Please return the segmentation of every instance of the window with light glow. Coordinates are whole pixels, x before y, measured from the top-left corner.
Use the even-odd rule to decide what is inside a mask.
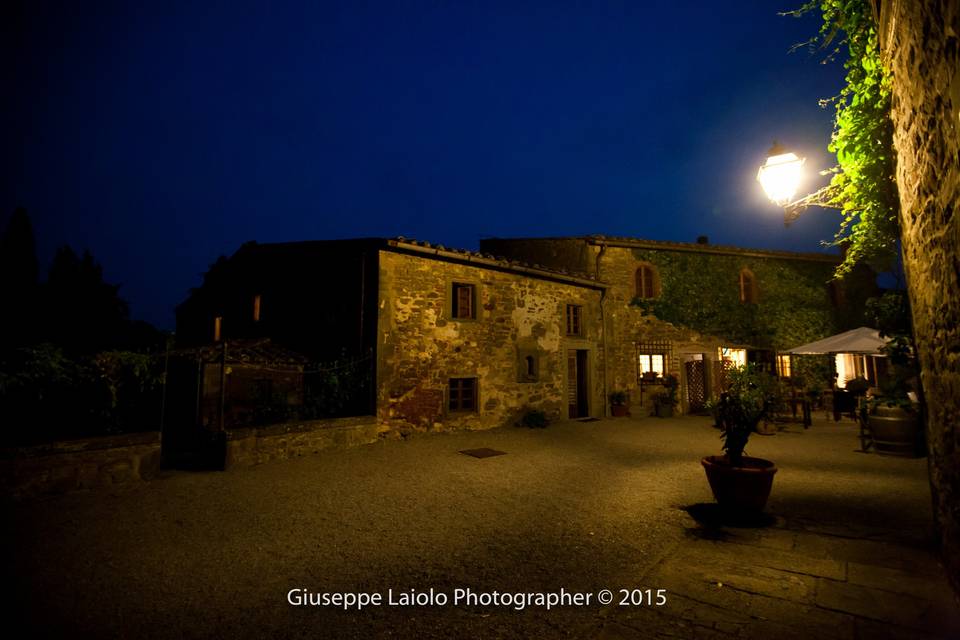
[[[718,350],[718,358],[723,361],[729,362],[732,366],[741,367],[745,366],[747,362],[746,357],[746,350],[737,348],[720,347]]]
[[[261,297],[259,294],[254,296],[253,301],[253,322],[260,322],[261,304]]]
[[[213,324],[213,342],[220,342],[222,335],[222,316],[215,316]]]
[[[646,373],[653,372],[657,374],[657,377],[661,377],[665,374],[664,359],[664,354],[652,354],[642,353],[638,355],[638,370],[641,376]]]
[[[777,364],[778,372],[781,377],[791,377],[791,363],[789,355],[777,355]]]

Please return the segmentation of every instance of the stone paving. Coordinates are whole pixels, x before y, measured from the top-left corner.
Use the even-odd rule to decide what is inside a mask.
[[[779,638],[955,638],[960,631],[960,613],[940,567],[929,552],[906,545],[854,537],[844,537],[803,529],[792,530],[782,521],[767,529],[708,527],[678,546],[639,581],[669,590],[669,606],[604,610],[608,620],[598,638],[605,640],[636,638],[736,638],[771,634]]]
[[[809,431],[793,426],[772,437],[753,437],[747,452],[775,460],[779,467],[764,526],[733,526],[718,519],[698,457],[719,451],[717,433],[706,418],[635,418],[554,424],[543,430],[516,429],[440,434],[335,451],[223,473],[170,472],[155,481],[124,488],[4,505],[0,544],[14,550],[12,618],[42,636],[170,638],[189,637],[476,638],[747,638],[768,631],[784,638],[960,638],[958,607],[931,550],[931,509],[925,462],[857,453],[856,425],[816,422]],[[284,596],[291,587],[343,591],[407,589],[528,591],[666,589],[666,606],[592,606],[545,609],[478,606],[379,607],[356,611],[289,607]],[[457,451],[489,447],[507,454],[478,460]]]

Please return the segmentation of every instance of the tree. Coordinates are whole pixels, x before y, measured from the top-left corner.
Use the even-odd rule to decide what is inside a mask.
[[[17,207],[0,238],[0,296],[5,312],[0,315],[0,345],[20,345],[28,343],[31,339],[36,318],[35,313],[38,289],[38,265],[33,228],[26,210]]]
[[[126,334],[129,323],[129,312],[127,304],[119,295],[119,286],[106,283],[103,279],[102,268],[86,250],[80,258],[70,246],[63,246],[57,252],[52,263],[47,283],[44,288],[44,319],[42,323],[44,338],[62,346],[72,353],[90,353],[115,347]]]

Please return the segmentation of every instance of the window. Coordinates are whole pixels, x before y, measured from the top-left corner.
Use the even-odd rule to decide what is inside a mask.
[[[519,350],[517,356],[517,376],[518,382],[524,383],[537,382],[539,375],[539,356],[534,350]]]
[[[477,408],[477,378],[451,378],[449,381],[449,411],[454,412],[476,412]]]
[[[747,269],[741,269],[739,277],[739,298],[741,303],[750,304],[756,303],[757,295],[757,291],[755,278],[751,271]]]
[[[664,363],[664,359],[663,354],[638,354],[638,369],[641,375],[648,373],[656,373],[656,377],[661,377],[665,374]]]
[[[777,355],[777,369],[780,376],[787,378],[791,377],[791,364],[790,355],[786,354]]]
[[[636,285],[636,298],[649,299],[657,297],[659,294],[658,277],[654,266],[649,264],[642,264],[637,269],[635,273]]]
[[[583,336],[582,317],[582,307],[578,305],[566,305],[566,334],[569,336]]]
[[[636,343],[637,365],[637,378],[638,384],[649,383],[663,377],[668,373],[669,365],[672,354],[672,343],[666,339],[647,342]]]
[[[529,378],[536,378],[536,362],[534,356],[529,355],[524,358],[524,365],[525,375]]]
[[[718,350],[718,356],[719,360],[727,362],[732,366],[741,367],[745,366],[747,362],[746,350],[738,348],[720,347]]]
[[[261,295],[258,294],[253,297],[253,322],[260,322],[261,306]]]
[[[218,343],[221,339],[222,323],[222,316],[217,316],[214,318],[213,329],[213,341]]]
[[[475,306],[476,299],[475,292],[477,288],[472,284],[454,282],[452,286],[452,294],[451,317],[455,319],[476,319],[476,314]]]

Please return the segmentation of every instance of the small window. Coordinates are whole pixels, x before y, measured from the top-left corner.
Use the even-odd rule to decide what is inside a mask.
[[[643,299],[651,299],[659,296],[658,276],[655,267],[649,264],[642,264],[637,269],[635,273],[636,287],[636,297]]]
[[[583,336],[582,315],[582,307],[578,305],[566,305],[566,334],[569,336]]]
[[[452,293],[451,316],[455,319],[476,319],[476,304],[476,287],[472,284],[454,282],[452,286]]]
[[[518,355],[518,365],[517,370],[519,382],[537,382],[539,374],[539,361],[537,353],[526,351],[521,351]]]
[[[739,298],[741,303],[748,304],[752,304],[756,303],[757,297],[757,290],[755,278],[752,272],[747,269],[741,269],[739,277]]]
[[[258,294],[253,297],[253,322],[260,322],[261,312],[261,295]]]
[[[477,378],[451,378],[449,381],[449,411],[454,412],[476,412],[477,408]]]
[[[213,338],[214,342],[220,342],[222,335],[222,316],[217,316],[214,318],[213,329]]]

